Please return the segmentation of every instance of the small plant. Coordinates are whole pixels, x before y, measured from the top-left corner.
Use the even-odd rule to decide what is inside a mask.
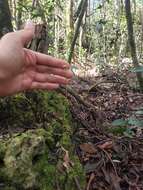
[[[138,119],[138,117],[143,115],[143,107],[140,108],[137,108],[134,113],[134,116],[132,117],[130,117],[126,119],[118,119],[112,122],[112,126],[115,127],[111,129],[111,132],[118,135],[123,135],[131,137],[136,134],[134,133],[135,129],[142,128],[143,128],[143,121],[142,119]]]

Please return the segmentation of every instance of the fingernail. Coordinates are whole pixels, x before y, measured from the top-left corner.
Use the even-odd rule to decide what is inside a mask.
[[[32,20],[27,20],[25,24],[25,29],[34,29],[34,24]]]

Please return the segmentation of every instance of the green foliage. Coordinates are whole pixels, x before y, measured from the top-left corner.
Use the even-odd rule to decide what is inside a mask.
[[[143,120],[139,119],[138,119],[135,117],[130,117],[127,119],[118,119],[112,122],[112,124],[113,128],[110,129],[110,133],[111,132],[114,134],[119,135],[123,135],[131,137],[135,134],[134,133],[133,128],[131,128],[132,126],[136,128],[143,128]],[[134,112],[135,116],[139,116],[143,115],[143,108],[141,107],[142,108],[138,108],[138,110]]]
[[[126,127],[117,126],[115,127],[109,128],[108,131],[113,134],[119,136],[123,136],[127,129]]]
[[[141,72],[142,74],[143,70],[143,66],[139,66],[141,67],[134,68],[130,71],[138,73]]]
[[[132,126],[143,127],[143,121],[135,118],[129,118],[128,120],[128,124]]]
[[[118,119],[114,121],[113,120],[112,125],[115,126],[123,127],[127,126],[128,122],[126,120],[120,119]]]
[[[143,110],[138,110],[140,111],[135,112],[136,115],[143,115]]]

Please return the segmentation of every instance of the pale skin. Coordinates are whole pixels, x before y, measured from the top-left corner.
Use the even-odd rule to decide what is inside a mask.
[[[59,59],[43,54],[32,51],[24,48],[24,44],[25,45],[33,38],[34,34],[34,26],[32,22],[28,21],[24,29],[19,31],[6,34],[0,41],[0,96],[12,95],[13,94],[27,90],[39,89],[46,90],[52,90],[56,89],[61,85],[67,85],[70,81],[73,75],[70,69],[70,65],[66,61]]]

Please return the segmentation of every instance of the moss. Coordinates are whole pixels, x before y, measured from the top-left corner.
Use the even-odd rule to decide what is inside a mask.
[[[0,141],[0,179],[4,185],[3,189],[6,190],[24,190],[28,189],[43,190],[52,190],[56,189],[57,183],[62,188],[66,178],[65,172],[59,173],[57,166],[58,162],[63,163],[63,159],[60,155],[61,147],[67,148],[69,152],[72,152],[72,147],[70,139],[72,132],[71,127],[72,125],[68,102],[63,96],[58,94],[54,92],[47,93],[39,91],[41,92],[29,92],[25,94],[20,94],[11,98],[10,97],[2,99],[0,99],[0,118],[0,126],[6,127],[10,126],[11,132],[12,130],[12,135],[9,135],[5,140],[3,137]],[[76,189],[76,186],[74,189],[73,176],[82,176],[82,169],[77,159],[73,155],[72,158],[75,163],[74,167],[70,169],[68,180],[66,184],[67,185],[66,189],[70,190]],[[71,189],[68,188],[70,184]],[[22,132],[18,132],[22,129]]]
[[[1,120],[0,121],[0,125],[11,126],[11,129],[16,127],[23,128],[23,127],[30,128],[32,125],[45,124],[45,121],[51,123],[54,118],[64,126],[68,124],[70,119],[69,116],[68,103],[66,99],[61,95],[56,94],[58,93],[52,92],[47,93],[39,91],[41,92],[29,92],[25,94],[20,94],[13,97],[9,97],[1,99],[0,100],[0,116]]]
[[[49,163],[48,162],[48,155],[43,155],[43,156],[40,161],[36,163],[35,167],[35,171],[38,172],[39,176],[38,174],[37,179],[39,182],[39,188],[42,190],[52,190],[54,189],[55,179],[56,169],[56,165]]]
[[[5,186],[3,190],[16,190],[16,188],[7,186],[6,188]]]
[[[5,150],[5,155],[3,159],[3,166],[0,168],[3,169],[3,173],[1,169],[0,174],[2,177],[5,184],[5,186],[8,182],[11,186],[12,187],[21,187],[22,189],[37,188],[42,188],[47,186],[50,187],[51,176],[54,176],[52,172],[56,169],[56,165],[50,165],[48,162],[49,157],[48,146],[46,145],[46,141],[48,137],[48,134],[46,130],[42,129],[38,130],[30,131],[25,132],[27,133],[22,133],[19,137],[19,135],[11,138],[6,142],[7,146]],[[0,145],[2,147],[3,142],[1,142]]]
[[[33,164],[32,162],[34,157],[43,154],[45,150],[45,146],[44,137],[40,135],[35,134],[34,132],[29,131],[27,132],[22,134],[9,140],[6,151],[4,159],[5,171],[5,176],[11,184],[19,186],[26,189],[29,188],[34,187],[36,183],[36,175],[37,175],[33,170]]]
[[[12,137],[4,143],[7,144],[6,149],[4,147],[5,152],[3,160],[3,166],[1,165],[0,177],[1,175],[6,186],[8,182],[11,186],[8,188],[13,188],[17,187],[22,189],[37,188],[40,190],[54,190],[56,185],[55,176],[60,185],[64,183],[65,177],[65,173],[58,173],[57,166],[56,162],[51,162],[51,152],[49,149],[48,144],[46,144],[47,139],[49,138],[49,134],[46,130],[42,129],[38,129],[36,130],[30,130],[17,136]],[[66,185],[68,188],[73,182],[73,176],[80,176],[80,180],[83,179],[83,171],[78,160],[75,160],[75,156],[73,159],[75,164],[73,168],[71,168],[68,175],[69,175],[68,181]],[[0,142],[1,148],[4,142]],[[71,190],[75,188],[72,186]],[[53,156],[54,158],[54,153]]]

